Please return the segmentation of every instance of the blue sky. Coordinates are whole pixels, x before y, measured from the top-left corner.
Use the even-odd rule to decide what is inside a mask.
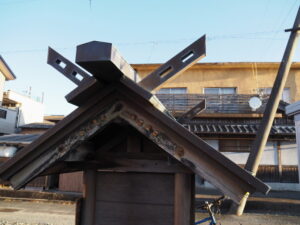
[[[228,0],[224,1],[212,0],[185,1],[169,0],[153,0],[149,1],[141,0],[113,0],[109,1],[91,0],[91,5],[89,0],[0,0],[0,25],[1,29],[0,42],[0,52],[16,75],[18,79],[6,83],[5,87],[23,94],[31,86],[32,96],[41,97],[43,92],[45,96],[46,114],[67,114],[75,108],[63,98],[76,86],[46,63],[48,46],[52,47],[72,61],[75,59],[75,49],[77,45],[94,40],[112,42],[120,51],[126,60],[130,63],[162,63],[204,34],[207,34],[207,56],[201,62],[280,61],[286,45],[289,34],[284,32],[284,29],[292,27],[299,5],[300,0]],[[293,61],[300,61],[299,47]]]

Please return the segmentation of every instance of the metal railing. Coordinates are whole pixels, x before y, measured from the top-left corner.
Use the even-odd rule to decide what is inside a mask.
[[[173,113],[182,113],[190,109],[202,100],[205,99],[206,101],[206,108],[203,113],[257,113],[263,113],[267,100],[269,96],[265,95],[261,97],[262,103],[261,107],[254,111],[250,107],[248,103],[251,97],[256,95],[240,94],[223,94],[221,95],[209,94],[155,94],[166,107],[167,109]]]

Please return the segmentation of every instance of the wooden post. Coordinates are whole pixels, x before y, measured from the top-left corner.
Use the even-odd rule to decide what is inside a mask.
[[[280,141],[277,141],[277,152],[278,168],[278,172],[280,181],[281,183],[282,175],[282,153]]]
[[[182,173],[176,173],[175,176],[175,185],[174,212],[174,225],[190,225],[194,224],[194,191],[194,182],[193,175]]]
[[[84,173],[84,199],[83,212],[82,210],[83,215],[81,215],[82,219],[82,225],[94,225],[95,213],[96,190],[96,171],[94,170],[85,170]]]
[[[292,58],[294,54],[299,38],[300,12],[300,7],[299,9],[292,29],[290,29],[291,33],[278,71],[269,99],[267,103],[265,111],[263,116],[262,121],[253,144],[245,168],[255,176],[259,166],[265,146],[271,130],[273,122],[284,88],[289,72],[292,62]],[[246,203],[248,197],[245,197],[237,207],[236,212],[237,215],[242,215],[245,207]]]

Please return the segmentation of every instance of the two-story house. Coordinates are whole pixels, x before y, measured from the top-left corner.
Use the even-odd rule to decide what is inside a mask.
[[[279,67],[279,63],[241,63],[237,62],[235,63],[200,63],[193,66],[169,82],[164,84],[155,91],[158,97],[175,116],[178,117],[198,103],[201,99],[206,99],[206,109],[197,115],[191,120],[182,121],[182,125],[204,139],[218,150],[238,164],[244,166],[248,157],[251,146],[261,121],[264,109]],[[257,176],[261,178],[266,182],[270,182],[273,188],[288,188],[292,189],[299,188],[298,169],[298,162],[294,123],[292,117],[287,117],[284,113],[284,107],[290,103],[300,100],[300,63],[293,63],[283,94],[281,104],[278,110],[267,145],[265,149],[259,170]],[[144,77],[159,66],[159,64],[135,64],[133,66],[142,77]],[[249,100],[256,96],[259,104],[256,108],[249,105]]]
[[[16,79],[16,77],[4,59],[0,55],[0,135],[9,134],[18,132],[20,126],[28,124],[35,123],[43,122],[44,112],[44,104],[41,102],[35,100],[28,96],[22,95],[10,90],[4,92],[4,85],[6,81],[12,80]]]
[[[14,109],[10,109],[6,107],[3,106],[4,85],[6,81],[8,81],[16,79],[16,77],[8,65],[2,57],[1,55],[0,57],[0,134],[11,133],[15,132],[16,123],[16,119],[18,114],[18,110]]]

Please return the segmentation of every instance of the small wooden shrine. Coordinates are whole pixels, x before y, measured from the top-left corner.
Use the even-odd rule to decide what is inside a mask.
[[[47,62],[79,86],[66,96],[68,102],[79,107],[35,141],[20,151],[0,168],[0,178],[9,182],[17,190],[37,176],[78,171],[84,171],[84,183],[85,187],[83,203],[77,215],[77,224],[96,225],[190,225],[194,224],[194,178],[196,174],[208,181],[237,203],[248,193],[258,192],[268,193],[269,187],[235,164],[198,137],[188,131],[173,118],[151,91],[170,78],[182,72],[205,55],[205,37],[202,37],[141,81],[138,75],[110,43],[93,41],[77,47],[76,63],[85,69],[89,74],[50,48]]]

